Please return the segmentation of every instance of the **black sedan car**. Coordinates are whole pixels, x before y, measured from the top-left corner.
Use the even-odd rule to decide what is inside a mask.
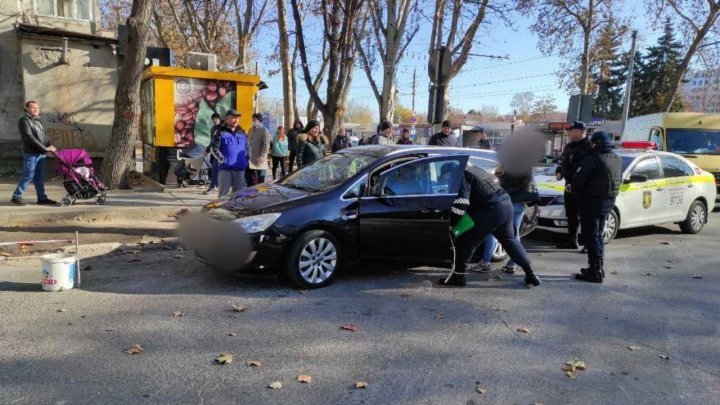
[[[319,288],[330,283],[346,263],[374,260],[399,261],[410,266],[435,264],[446,265],[452,262],[452,246],[448,229],[451,205],[458,192],[461,176],[467,164],[492,171],[497,167],[496,154],[491,151],[444,147],[391,146],[372,145],[345,149],[321,159],[271,184],[258,185],[206,205],[203,210],[218,221],[230,221],[242,227],[250,238],[253,252],[247,267],[251,269],[275,269],[301,288]],[[535,207],[528,209],[521,234],[529,233],[538,221]],[[199,261],[213,265],[213,259],[195,251]]]

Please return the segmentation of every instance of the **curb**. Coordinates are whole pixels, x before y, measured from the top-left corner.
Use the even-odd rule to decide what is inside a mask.
[[[99,219],[109,220],[118,218],[135,219],[142,219],[164,217],[170,216],[188,208],[180,206],[162,207],[164,206],[151,207],[145,206],[134,208],[108,209],[109,207],[98,206],[90,210],[79,210],[67,211],[60,207],[54,212],[46,212],[0,215],[0,222],[5,226],[28,225],[34,225],[46,223],[53,223],[65,220],[71,220],[81,217],[94,217]]]

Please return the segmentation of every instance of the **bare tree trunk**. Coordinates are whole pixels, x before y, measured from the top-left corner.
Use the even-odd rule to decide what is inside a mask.
[[[587,17],[584,22],[579,22],[583,27],[583,51],[581,65],[581,74],[579,86],[581,95],[587,95],[588,93],[590,61],[591,58],[590,53],[590,45],[593,22],[593,18],[595,10],[595,0],[589,0],[588,6]]]
[[[127,20],[129,34],[127,53],[119,71],[118,84],[116,89],[114,118],[111,136],[101,170],[103,182],[111,189],[127,186],[127,174],[130,169],[135,140],[137,139],[140,120],[140,87],[148,37],[148,28],[154,1],[148,0],[134,0],[131,13]]]
[[[295,110],[295,98],[293,84],[293,76],[294,70],[291,63],[289,45],[285,0],[277,0],[280,55],[284,95],[283,96],[284,126],[288,130],[292,128],[294,119],[293,114]]]

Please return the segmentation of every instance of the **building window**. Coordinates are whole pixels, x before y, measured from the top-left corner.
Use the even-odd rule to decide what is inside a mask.
[[[35,0],[35,10],[38,15],[50,16],[82,20],[93,20],[94,8],[93,0]]]

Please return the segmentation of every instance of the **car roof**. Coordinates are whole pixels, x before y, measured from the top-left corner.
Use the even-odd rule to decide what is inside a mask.
[[[367,153],[369,152],[379,158],[393,155],[414,154],[418,153],[449,154],[466,154],[475,157],[485,158],[490,160],[497,161],[497,156],[496,152],[488,150],[473,149],[461,147],[427,146],[426,145],[365,145],[355,147],[342,149],[336,153],[349,153],[358,152]]]

